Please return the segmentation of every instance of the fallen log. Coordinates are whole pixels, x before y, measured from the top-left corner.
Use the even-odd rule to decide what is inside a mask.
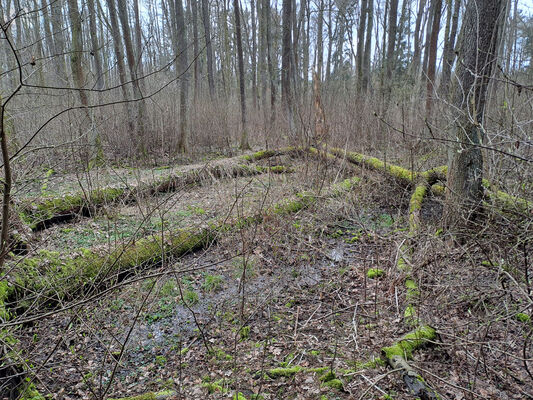
[[[16,209],[22,220],[34,231],[40,231],[54,224],[68,221],[79,215],[90,215],[106,205],[121,202],[127,203],[136,201],[139,197],[151,196],[160,193],[172,192],[191,185],[196,185],[206,181],[224,178],[234,178],[244,176],[251,176],[268,172],[277,173],[289,173],[293,170],[284,166],[272,166],[268,167],[256,166],[242,163],[285,154],[299,154],[295,148],[286,148],[281,150],[263,151],[248,155],[219,160],[210,164],[202,165],[149,182],[140,184],[121,187],[109,187],[96,189],[86,192],[82,191],[55,197],[42,197],[22,200],[17,205]]]
[[[410,366],[408,362],[412,357],[414,352],[419,349],[430,344],[436,340],[437,336],[436,330],[428,325],[424,325],[417,328],[413,331],[405,335],[398,341],[391,346],[381,348],[382,354],[386,362],[394,369],[400,369],[402,372],[402,378],[410,393],[423,400],[432,400],[440,398],[434,389],[430,387],[418,373]]]

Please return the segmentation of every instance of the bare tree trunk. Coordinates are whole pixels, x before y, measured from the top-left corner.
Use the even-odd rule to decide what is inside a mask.
[[[427,85],[426,90],[426,115],[428,118],[431,114],[433,99],[433,94],[435,87],[436,59],[437,61],[437,44],[440,27],[441,14],[442,10],[442,0],[434,0],[434,10],[432,28],[429,46],[429,53],[427,73],[426,81]]]
[[[363,67],[362,88],[365,92],[368,91],[371,71],[371,61],[372,43],[372,39],[374,0],[367,0],[368,11],[367,14],[367,27],[365,48],[364,52]]]
[[[422,17],[423,17],[426,4],[426,0],[420,0],[415,23],[414,38],[414,47],[413,60],[411,66],[411,72],[412,76],[417,77],[419,73],[420,64],[421,58],[421,39],[422,31],[421,33],[422,21]]]
[[[144,70],[143,61],[142,54],[143,56],[142,41],[142,32],[140,20],[139,9],[139,0],[134,0],[133,3],[134,7],[135,27],[135,38],[136,58],[136,62],[135,69],[137,73],[137,77],[140,77],[139,81],[139,85],[142,90],[143,88],[143,84]]]
[[[116,9],[114,0],[106,0],[109,13],[109,17],[111,28],[112,40],[114,48],[120,83],[124,104],[124,109],[127,116],[128,132],[134,132],[134,126],[129,103],[130,98],[127,85],[126,70],[124,61],[122,39],[118,23]]]
[[[241,22],[239,0],[234,0],[235,25],[236,41],[238,64],[239,83],[240,93],[241,117],[241,122],[242,126],[241,129],[240,146],[242,150],[246,150],[250,148],[248,138],[246,120],[246,102],[245,93],[244,70],[244,64],[242,42]]]
[[[52,29],[54,44],[55,55],[54,60],[56,64],[57,74],[60,80],[64,83],[68,82],[65,63],[64,53],[66,48],[64,39],[62,17],[62,6],[63,0],[57,0],[51,3],[51,15]]]
[[[250,10],[251,14],[251,33],[252,35],[251,52],[250,56],[251,60],[252,84],[252,98],[253,106],[254,110],[257,110],[257,100],[258,96],[257,83],[257,57],[256,59],[257,49],[256,22],[255,13],[256,9],[255,4],[255,0],[251,0],[251,6]]]
[[[389,16],[388,23],[388,40],[387,44],[386,67],[386,77],[390,87],[390,82],[392,77],[392,73],[396,66],[396,54],[395,50],[396,46],[397,26],[398,0],[390,0]]]
[[[90,29],[91,49],[91,56],[93,57],[94,65],[96,76],[96,82],[95,87],[98,89],[102,89],[104,85],[103,80],[103,71],[101,59],[97,33],[96,16],[96,10],[94,0],[88,0],[89,24]]]
[[[148,116],[147,114],[144,100],[141,100],[143,96],[142,93],[137,76],[136,64],[137,64],[133,50],[133,46],[125,0],[118,0],[118,13],[121,24],[126,53],[126,57],[132,83],[134,98],[137,99],[137,121],[138,136],[136,142],[140,144],[142,153],[145,153],[145,142],[146,138],[145,127],[145,122]]]
[[[197,0],[190,0],[191,12],[192,16],[193,38],[193,57],[194,63],[193,67],[194,83],[194,103],[196,104],[198,99],[199,85],[199,64],[198,60],[199,56],[199,48],[198,27],[198,23],[197,19],[198,17],[198,13]]]
[[[319,4],[319,8],[317,16],[317,40],[315,60],[316,62],[316,71],[318,79],[321,82],[323,79],[322,73],[323,63],[323,33],[324,11],[324,0],[320,0]]]
[[[85,110],[85,115],[86,119],[80,125],[80,134],[85,135],[85,129],[92,133],[92,119],[88,108],[89,102],[87,92],[83,89],[85,85],[85,78],[82,66],[83,47],[82,36],[81,16],[79,12],[77,0],[67,0],[68,7],[69,21],[72,33],[72,49],[70,55],[71,68],[73,73],[73,79],[75,87],[77,88],[81,103]],[[93,158],[96,147],[96,141],[94,135],[91,134],[87,141],[90,147],[88,154],[85,154],[86,162],[90,162]]]
[[[209,9],[208,0],[201,0],[202,12],[202,19],[204,27],[206,46],[207,59],[207,63],[208,83],[211,100],[214,100],[215,94],[215,90],[213,66],[213,54],[211,38],[210,30],[210,26]]]
[[[366,21],[368,5],[368,0],[362,0],[361,2],[359,24],[357,34],[356,66],[357,88],[357,92],[360,93],[362,89],[363,72],[364,56],[364,47],[365,39]]]
[[[276,78],[275,71],[273,66],[272,45],[272,39],[270,23],[271,23],[271,17],[270,0],[263,0],[263,7],[265,18],[266,33],[267,55],[267,59],[268,69],[270,80],[271,106],[270,125],[271,129],[274,125],[276,118]]]
[[[486,94],[489,80],[492,75],[498,51],[500,25],[504,22],[502,21],[504,0],[470,0],[467,6],[463,22],[462,41],[458,56],[457,73],[460,89],[455,94],[456,115],[454,115],[455,127],[451,133],[454,145],[450,147],[445,210],[446,224],[451,227],[464,225],[468,221],[472,221],[479,213],[482,203],[482,194],[483,156],[479,146],[483,140],[483,129]],[[471,46],[474,42],[478,46]]]
[[[443,52],[443,57],[442,76],[439,91],[442,95],[447,96],[451,77],[451,72],[455,58],[455,42],[457,33],[460,7],[461,5],[461,0],[451,0],[447,0],[449,9],[448,15],[452,14],[451,21],[451,27],[448,35],[445,35],[445,42]],[[451,9],[452,2],[453,1],[453,13]]]
[[[188,152],[188,137],[187,133],[188,125],[188,92],[189,78],[187,70],[188,70],[188,56],[187,45],[186,30],[182,0],[175,0],[176,20],[177,25],[176,27],[178,50],[177,48],[180,83],[180,118],[178,144],[178,151],[184,153]]]
[[[286,117],[288,121],[290,134],[294,134],[294,119],[292,106],[291,87],[292,65],[291,61],[292,55],[292,40],[291,36],[292,26],[292,0],[283,0],[282,17],[282,60],[281,81],[282,103]]]

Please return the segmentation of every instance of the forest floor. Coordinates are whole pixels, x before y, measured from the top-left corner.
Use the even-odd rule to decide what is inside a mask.
[[[129,278],[95,300],[71,306],[67,303],[15,332],[22,356],[35,372],[33,381],[40,393],[56,399],[119,398],[151,392],[182,399],[412,399],[397,370],[392,370],[382,359],[381,349],[394,343],[414,327],[406,313],[406,275],[396,267],[402,245],[409,239],[409,200],[412,193],[388,177],[340,162],[280,156],[260,161],[260,165],[286,165],[293,171],[279,174],[267,172],[248,177],[210,179],[174,192],[145,197],[133,204],[110,204],[92,215],[48,227],[35,234],[30,255],[43,249],[71,255],[89,248],[111,249],[150,234],[181,228],[201,229],[215,222],[260,214],[265,218],[221,235],[208,248],[164,261]],[[533,378],[527,374],[532,367],[531,320],[514,317],[522,311],[516,291],[525,290],[525,282],[514,282],[489,264],[486,252],[475,241],[459,245],[440,233],[441,200],[430,195],[422,206],[422,228],[417,234],[411,263],[418,286],[417,317],[437,330],[438,339],[416,352],[409,364],[445,399],[522,399],[533,396]],[[91,180],[99,185],[137,181],[173,172],[174,168],[145,171],[113,170]],[[308,189],[317,194],[318,202],[289,216],[266,213],[276,204]],[[323,196],[324,188],[353,175],[362,178],[357,188],[338,197]],[[51,176],[45,188],[48,193],[63,193],[73,189],[73,177]],[[24,190],[28,196],[42,192],[42,182]],[[383,271],[379,277],[368,272],[374,268]]]

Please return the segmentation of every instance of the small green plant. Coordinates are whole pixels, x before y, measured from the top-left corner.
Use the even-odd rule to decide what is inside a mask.
[[[158,366],[163,367],[167,362],[167,360],[165,356],[159,355],[155,357],[155,362]]]
[[[199,297],[197,293],[193,290],[186,290],[183,294],[183,299],[184,303],[188,306],[191,306],[197,304],[199,300]]]
[[[250,331],[250,327],[248,326],[243,326],[240,331],[240,335],[241,341],[244,341],[248,339],[249,337]]]
[[[206,274],[204,280],[203,287],[206,292],[216,292],[220,287],[223,281],[223,277],[220,275],[216,275]]]
[[[376,279],[381,277],[384,275],[384,271],[382,269],[376,268],[370,268],[367,272],[367,277],[371,279]]]

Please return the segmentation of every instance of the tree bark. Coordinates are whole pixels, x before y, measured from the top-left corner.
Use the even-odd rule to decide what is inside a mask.
[[[479,145],[483,140],[483,131],[482,127],[485,108],[487,87],[494,68],[497,54],[499,27],[502,22],[503,0],[469,0],[466,10],[463,25],[462,43],[458,56],[457,76],[461,90],[456,90],[455,97],[456,115],[454,115],[455,125],[451,137],[455,143],[450,148],[445,207],[445,222],[448,227],[460,226],[473,220],[480,212],[482,197],[483,156]]]
[[[124,110],[127,116],[128,132],[134,132],[134,126],[129,103],[130,98],[127,85],[126,70],[124,61],[122,39],[118,22],[116,9],[114,0],[106,0],[109,13],[109,17],[111,28],[112,40],[115,53],[120,85],[124,102]]]
[[[455,44],[458,26],[459,14],[461,4],[461,0],[447,0],[449,9],[448,14],[452,14],[451,21],[451,27],[449,33],[445,38],[445,42],[443,52],[442,71],[441,84],[440,82],[439,92],[446,97],[448,95],[451,73],[455,58]],[[451,9],[452,1],[453,3],[453,13]]]
[[[245,93],[244,70],[244,65],[242,41],[241,20],[239,2],[239,0],[234,0],[235,25],[236,41],[238,64],[239,83],[241,112],[241,129],[240,146],[242,150],[246,150],[250,149],[248,138],[246,120],[246,102]]]
[[[367,7],[367,26],[366,39],[364,53],[363,66],[362,89],[366,92],[368,91],[371,69],[371,64],[372,40],[373,18],[374,0],[368,0]]]
[[[427,73],[426,80],[426,116],[430,117],[433,101],[433,95],[435,87],[435,78],[436,68],[438,37],[440,28],[440,24],[442,8],[442,0],[434,0],[434,10],[431,34],[429,46],[429,52]]]
[[[89,18],[90,35],[91,43],[91,55],[93,58],[96,76],[96,80],[95,87],[98,89],[102,89],[104,85],[103,78],[103,71],[99,45],[98,41],[96,19],[96,10],[94,0],[88,0],[87,2],[88,6]]]
[[[188,152],[188,137],[187,133],[188,125],[188,89],[189,85],[187,41],[184,14],[184,10],[182,0],[175,0],[176,24],[177,41],[178,47],[175,52],[178,56],[178,60],[180,89],[180,117],[178,143],[178,152],[184,153]]]
[[[366,21],[368,5],[368,0],[362,0],[361,2],[359,24],[357,32],[357,39],[356,62],[357,91],[360,93],[362,89],[364,56],[364,50]]]
[[[209,93],[212,101],[214,100],[215,94],[215,90],[213,66],[213,54],[211,38],[210,30],[210,26],[209,9],[208,0],[201,0],[202,14],[202,18],[204,29],[205,35],[206,47],[207,67],[208,79]]]
[[[291,134],[294,132],[294,120],[293,118],[291,82],[292,70],[291,60],[292,56],[292,40],[291,36],[292,26],[292,0],[283,0],[282,17],[282,60],[281,81],[282,103],[289,126],[289,130]]]
[[[140,144],[142,153],[145,153],[145,122],[148,116],[146,110],[145,103],[142,99],[142,93],[137,75],[137,64],[133,49],[132,39],[125,0],[118,0],[118,14],[121,23],[127,62],[130,74],[133,90],[134,98],[137,99],[137,119],[136,123],[137,131],[136,143]]]

